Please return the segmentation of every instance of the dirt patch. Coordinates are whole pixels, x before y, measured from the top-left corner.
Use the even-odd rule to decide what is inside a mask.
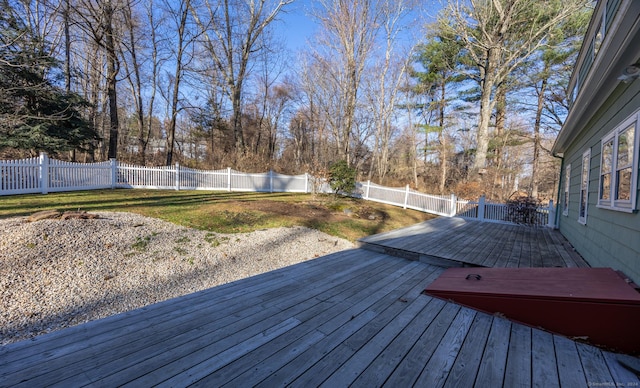
[[[374,221],[386,220],[389,217],[387,213],[363,204],[354,203],[347,206],[342,205],[337,208],[330,203],[312,202],[293,203],[289,202],[269,201],[251,201],[253,202],[238,203],[237,205],[247,211],[255,211],[295,218],[302,220],[313,221],[338,221],[347,218],[356,218]]]

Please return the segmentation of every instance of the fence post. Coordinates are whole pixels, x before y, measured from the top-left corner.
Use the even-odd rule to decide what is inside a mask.
[[[48,158],[46,153],[41,152],[39,158],[39,178],[41,190],[41,194],[48,194],[48,184],[49,180],[48,176],[49,170],[49,163]]]
[[[406,209],[407,207],[409,192],[409,185],[406,185],[405,194],[405,196],[403,208]]]
[[[227,170],[227,189],[230,193],[231,189],[231,170],[230,166]]]
[[[309,181],[309,174],[307,173],[305,173],[305,187],[304,192],[306,193],[310,192],[308,191]]]
[[[481,195],[478,201],[478,214],[477,218],[481,221],[485,220],[484,219],[485,209],[485,195]]]
[[[175,190],[178,191],[180,190],[180,186],[179,175],[180,168],[179,163],[176,163],[175,166]]]
[[[367,185],[365,193],[365,199],[369,200],[370,186],[371,183],[369,179],[367,182]]]
[[[450,199],[451,203],[450,212],[450,217],[454,217],[456,215],[457,211],[457,199],[456,195],[452,193]]]
[[[117,160],[111,157],[110,162],[111,182],[111,189],[115,189],[117,184],[117,175],[118,177],[117,171],[118,163],[117,165]]]
[[[268,175],[269,173],[269,192],[272,193],[273,193],[273,170],[269,170]]]
[[[554,206],[553,200],[550,200],[548,206],[548,218],[547,227],[551,228],[555,228],[556,210]]]

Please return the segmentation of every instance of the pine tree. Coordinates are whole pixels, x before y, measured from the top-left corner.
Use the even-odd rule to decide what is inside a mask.
[[[1,0],[0,5],[0,149],[9,148],[28,151],[34,154],[42,151],[54,154],[59,152],[90,147],[93,141],[97,140],[97,135],[80,113],[79,108],[87,103],[75,93],[67,92],[55,83],[63,76],[58,62],[46,50],[47,44],[31,31],[7,0]]]

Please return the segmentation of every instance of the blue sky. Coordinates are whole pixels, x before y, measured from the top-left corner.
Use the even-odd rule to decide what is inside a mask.
[[[306,46],[307,42],[314,34],[317,26],[313,18],[308,16],[311,6],[313,0],[298,0],[289,5],[285,10],[287,11],[280,14],[278,24],[279,33],[286,41],[287,45],[291,51],[296,51]]]
[[[286,42],[288,48],[293,52],[304,48],[317,29],[317,25],[314,19],[309,14],[314,2],[313,0],[297,0],[285,7],[285,12],[281,13],[277,22],[278,33]],[[412,41],[416,44],[420,34],[423,30],[425,23],[434,20],[436,14],[441,7],[441,1],[437,0],[419,1],[416,9],[411,16],[417,20],[417,30],[412,30],[409,33],[417,36],[405,38]]]

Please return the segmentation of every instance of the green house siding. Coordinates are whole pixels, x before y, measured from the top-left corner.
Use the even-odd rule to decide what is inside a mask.
[[[563,155],[563,166],[571,164],[569,212],[567,216],[559,214],[559,227],[561,232],[592,267],[610,267],[620,270],[640,285],[640,215],[637,211],[630,213],[596,207],[598,203],[602,139],[631,115],[640,110],[640,79],[629,84],[620,83],[611,95],[577,136],[572,139]],[[587,217],[584,225],[578,222],[580,201],[582,162],[583,153],[590,147],[591,152],[589,176]],[[564,187],[564,167],[560,175],[562,181],[560,187]],[[636,166],[635,175],[640,174]],[[639,149],[635,149],[637,158]],[[640,136],[639,130],[635,136]]]

